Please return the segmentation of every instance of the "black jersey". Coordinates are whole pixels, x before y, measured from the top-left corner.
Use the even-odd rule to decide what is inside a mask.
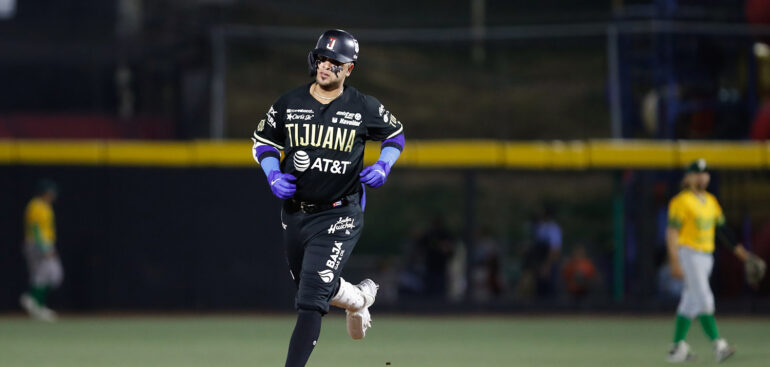
[[[256,141],[284,151],[285,156],[281,164],[281,171],[297,177],[295,199],[319,203],[331,203],[347,195],[361,191],[359,175],[363,168],[363,155],[366,140],[385,140],[399,135],[403,130],[402,124],[375,98],[361,93],[353,87],[345,86],[342,94],[326,106],[313,98],[309,91],[311,84],[306,84],[283,95],[271,106],[264,119],[260,121],[254,134]]]

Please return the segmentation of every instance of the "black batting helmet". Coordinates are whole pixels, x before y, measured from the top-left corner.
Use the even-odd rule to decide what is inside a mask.
[[[316,74],[317,66],[317,56],[323,56],[344,63],[353,63],[357,62],[359,49],[358,41],[348,32],[341,30],[328,30],[321,35],[318,40],[314,49],[308,54],[308,60],[310,75],[312,76]]]

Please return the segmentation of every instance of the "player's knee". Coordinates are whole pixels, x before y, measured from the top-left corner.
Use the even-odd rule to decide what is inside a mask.
[[[699,308],[691,302],[684,302],[678,307],[677,312],[678,314],[691,319],[695,318],[700,312]]]
[[[297,299],[296,308],[299,310],[320,312],[323,316],[329,312],[329,302],[326,300],[316,298],[312,298],[306,297],[300,298],[298,295]]]
[[[60,286],[62,284],[64,276],[63,273],[59,272],[59,273],[54,274],[51,278],[50,286],[56,288]]]
[[[302,278],[297,294],[297,309],[316,310],[325,314],[329,312],[329,302],[331,298],[331,292],[333,288],[331,283],[325,283]]]
[[[689,319],[694,319],[700,312],[694,309],[689,309],[687,310],[678,310],[677,313],[678,314],[685,317]]]
[[[323,316],[326,314],[320,310],[316,309],[310,309],[302,308],[298,308],[298,310],[297,310],[299,314],[320,314],[318,315]]]

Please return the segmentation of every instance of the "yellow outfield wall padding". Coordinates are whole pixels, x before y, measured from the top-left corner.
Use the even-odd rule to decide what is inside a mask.
[[[364,157],[364,165],[370,165],[377,161],[380,153],[380,142],[368,141],[365,146]],[[402,162],[399,162],[399,166]]]
[[[402,167],[433,168],[498,168],[540,170],[627,169],[680,169],[696,158],[706,158],[715,169],[764,169],[770,167],[770,142],[718,141],[660,141],[636,140],[545,141],[446,140],[409,140],[397,164]],[[97,165],[183,167],[242,167],[257,166],[252,157],[252,142],[245,139],[224,141],[187,141],[65,140],[0,140],[0,165],[18,164],[25,165]],[[365,147],[364,164],[369,165],[376,161],[380,153],[380,142],[368,142]]]
[[[763,149],[765,157],[765,166],[766,168],[770,168],[770,141],[768,141],[764,143],[764,149]]]
[[[406,148],[399,157],[397,165],[401,166],[416,166],[418,161],[417,156],[419,142],[415,141],[406,141]],[[376,162],[379,158],[382,141],[368,141],[365,146],[364,161],[364,165],[370,165]]]
[[[505,167],[509,168],[542,169],[549,166],[549,158],[550,148],[546,143],[539,142],[535,143],[503,143],[504,157],[504,163]]]
[[[189,166],[194,164],[193,155],[193,151],[194,143],[184,142],[158,142],[136,141],[112,141],[107,146],[106,153],[106,162],[111,165],[144,166]]]
[[[0,164],[11,164],[16,162],[14,143],[11,141],[0,141]]]
[[[589,145],[590,166],[596,168],[616,168],[620,167],[633,168],[647,168],[651,167],[660,168],[669,168],[677,165],[675,146],[667,142],[644,141],[638,140],[591,140]]]
[[[204,166],[222,166],[226,167],[237,166],[258,166],[253,157],[252,149],[253,143],[247,139],[243,141],[228,141],[224,142],[198,141],[194,142],[192,148],[192,160],[195,165]]]
[[[104,163],[104,152],[105,146],[103,142],[99,141],[49,140],[21,140],[16,142],[12,146],[16,160],[27,164],[51,165],[62,164],[97,165]]]
[[[555,141],[550,144],[549,159],[549,167],[559,169],[584,169],[588,167],[589,161],[588,149],[586,144],[581,141],[571,141],[567,142],[559,141]]]
[[[678,163],[675,167],[683,167],[696,159],[705,158],[711,168],[730,168],[734,169],[747,168],[760,168],[767,167],[766,157],[766,149],[764,149],[764,144],[755,142],[713,142],[681,141],[676,143],[678,154]]]
[[[416,148],[418,167],[445,167],[449,168],[474,167],[482,168],[503,166],[504,160],[504,151],[503,146],[500,141],[477,140],[444,140],[440,141],[421,141],[411,147],[407,141],[406,151]]]

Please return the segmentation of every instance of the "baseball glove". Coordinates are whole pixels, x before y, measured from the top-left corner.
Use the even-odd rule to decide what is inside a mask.
[[[757,288],[759,284],[764,277],[766,270],[766,265],[765,261],[751,253],[745,262],[745,273],[747,282],[753,287]]]

